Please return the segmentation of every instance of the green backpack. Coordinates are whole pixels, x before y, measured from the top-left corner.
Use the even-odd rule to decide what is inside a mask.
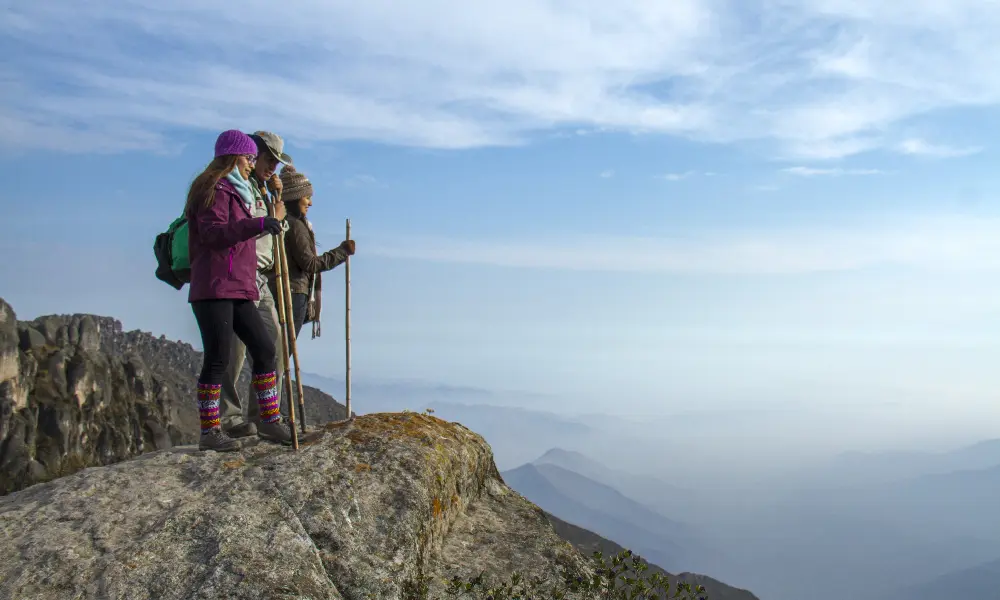
[[[186,217],[179,217],[171,223],[166,231],[156,236],[153,247],[157,263],[155,274],[157,278],[178,290],[182,288],[185,283],[190,283],[190,267],[188,243],[188,226]]]

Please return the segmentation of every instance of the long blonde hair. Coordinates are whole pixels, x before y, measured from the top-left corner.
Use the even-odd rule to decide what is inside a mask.
[[[232,154],[219,156],[213,159],[201,174],[194,179],[189,189],[184,213],[189,219],[193,217],[194,213],[197,209],[198,202],[203,199],[205,208],[211,207],[215,199],[215,186],[221,179],[229,174],[236,166],[239,155]]]

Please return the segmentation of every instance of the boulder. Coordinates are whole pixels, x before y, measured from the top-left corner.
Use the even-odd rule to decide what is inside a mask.
[[[585,576],[586,560],[556,534],[543,512],[503,484],[486,441],[464,427],[421,413],[364,415],[346,423],[326,425],[296,450],[263,443],[232,453],[199,452],[190,446],[155,452],[109,466],[92,468],[0,498],[0,597],[28,600],[60,600],[79,597],[172,600],[230,598],[407,599],[425,581],[432,597],[441,597],[449,576],[475,576],[481,571],[501,576],[516,572],[555,579],[563,568]]]

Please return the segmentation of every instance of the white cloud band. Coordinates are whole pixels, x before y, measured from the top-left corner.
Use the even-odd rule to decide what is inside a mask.
[[[652,272],[731,275],[758,274],[788,275],[857,270],[890,266],[947,272],[1000,271],[1000,219],[944,216],[848,228],[806,228],[763,231],[720,231],[661,238],[615,237],[553,237],[546,240],[464,240],[441,237],[375,237],[366,244],[366,253],[386,257],[524,268],[633,272]]]
[[[0,69],[6,92],[0,100],[0,122],[20,147],[101,150],[160,149],[176,128],[214,130],[229,126],[266,125],[293,140],[357,139],[440,148],[522,143],[538,131],[557,127],[661,133],[717,142],[771,140],[776,154],[807,159],[835,158],[877,148],[930,156],[958,156],[976,146],[951,147],[918,141],[893,127],[938,110],[1000,103],[1000,77],[991,57],[1000,13],[997,3],[968,0],[876,3],[858,0],[695,0],[564,3],[556,0],[514,0],[504,2],[298,0],[278,7],[272,2],[248,0],[235,9],[229,2],[125,0],[96,7],[71,0],[50,0],[5,8],[5,42],[20,59]]]

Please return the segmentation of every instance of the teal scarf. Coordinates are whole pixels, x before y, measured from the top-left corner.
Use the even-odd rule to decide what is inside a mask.
[[[237,167],[235,168],[227,175],[227,178],[233,185],[249,209],[252,208],[254,199],[253,189],[249,181],[243,178]]]

